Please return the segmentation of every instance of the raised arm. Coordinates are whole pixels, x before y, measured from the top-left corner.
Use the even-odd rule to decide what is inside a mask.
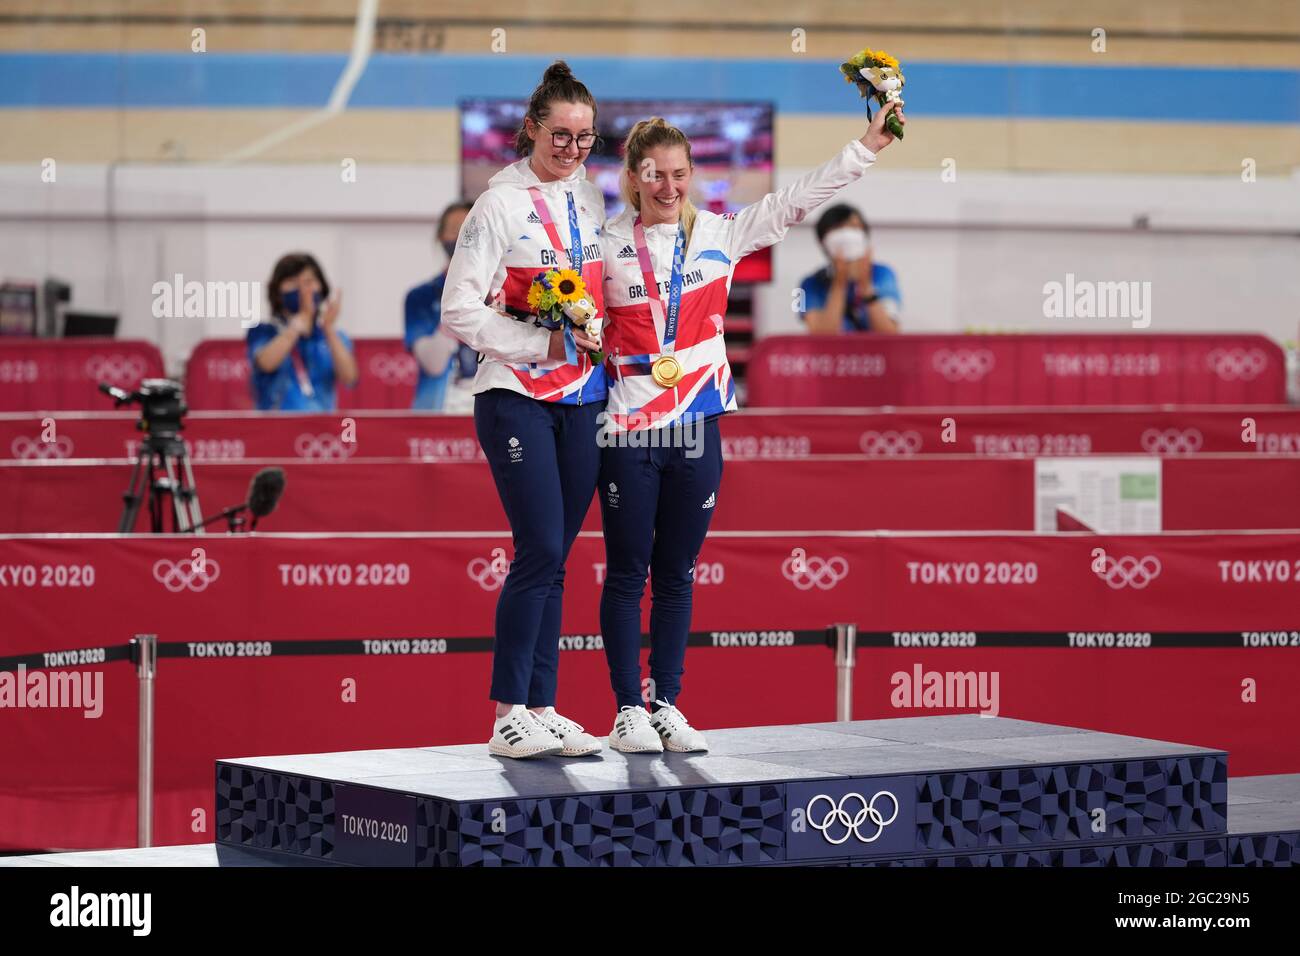
[[[731,233],[730,250],[733,262],[745,255],[780,241],[792,225],[797,224],[841,189],[860,178],[875,161],[878,152],[895,139],[884,127],[885,118],[896,106],[891,103],[877,112],[864,136],[849,143],[831,160],[787,186],[740,211],[736,216]]]
[[[808,214],[820,206],[842,188],[857,180],[874,163],[876,156],[856,139],[844,147],[837,156],[783,188],[767,196],[737,213],[731,233],[731,257],[733,261],[759,249],[772,245],[784,238],[791,226],[803,221]]]
[[[478,198],[465,221],[449,266],[442,297],[442,321],[456,338],[487,356],[508,363],[540,362],[547,360],[551,341],[549,330],[505,316],[485,304],[496,289],[492,287],[507,246],[508,226],[498,200],[489,190]]]

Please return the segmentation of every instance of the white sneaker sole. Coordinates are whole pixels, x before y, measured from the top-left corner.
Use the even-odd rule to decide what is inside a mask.
[[[598,740],[594,745],[584,748],[577,748],[565,747],[560,751],[559,756],[568,757],[577,757],[584,756],[599,752],[602,748]]]
[[[624,753],[663,753],[663,748],[662,741],[658,747],[652,747],[648,746],[642,747],[635,746],[628,744],[624,744],[611,735],[609,742],[611,748]]]
[[[663,746],[669,751],[682,753],[689,752],[708,752],[708,745],[701,747],[690,747],[676,744],[670,740],[662,740]]]
[[[563,749],[561,745],[548,746],[538,746],[531,748],[512,747],[506,743],[491,739],[488,743],[489,752],[496,755],[518,759],[525,759],[559,754]]]

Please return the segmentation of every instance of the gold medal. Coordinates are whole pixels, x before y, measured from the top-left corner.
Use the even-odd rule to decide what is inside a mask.
[[[666,388],[675,386],[683,377],[682,367],[672,354],[663,354],[652,363],[651,372],[653,380],[660,386]]]

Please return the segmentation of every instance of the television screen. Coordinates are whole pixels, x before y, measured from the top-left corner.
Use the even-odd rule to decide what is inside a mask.
[[[771,103],[684,101],[601,101],[598,108],[597,129],[604,142],[587,157],[586,173],[605,193],[607,217],[615,217],[625,206],[619,190],[619,178],[622,167],[621,144],[636,121],[657,115],[681,129],[690,139],[695,170],[691,195],[697,207],[719,213],[740,211],[773,190],[773,108]],[[461,192],[471,201],[487,188],[489,177],[518,158],[514,150],[515,135],[523,121],[526,104],[519,100],[477,99],[461,101]],[[735,270],[735,282],[764,282],[772,280],[771,247],[742,258]]]

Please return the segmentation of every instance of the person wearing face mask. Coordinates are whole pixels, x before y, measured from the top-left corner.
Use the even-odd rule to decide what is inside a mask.
[[[597,142],[595,100],[561,60],[548,67],[532,95],[515,146],[523,158],[497,173],[469,211],[447,272],[442,299],[442,325],[483,356],[475,380],[474,425],[513,533],[514,556],[501,587],[496,611],[490,698],[497,704],[488,752],[504,757],[583,756],[602,749],[598,740],[555,709],[565,560],[590,506],[599,466],[596,417],[605,406],[606,370],[590,360],[599,343],[575,332],[576,358],[569,362],[563,329],[545,327],[528,306],[527,293],[536,274],[556,267],[580,272],[602,320],[604,272],[598,240],[605,221],[603,191],[587,179],[583,162]]]
[[[626,752],[703,751],[708,743],[677,706],[690,627],[695,564],[717,505],[723,465],[718,417],[737,408],[734,383],[726,354],[723,325],[734,268],[741,257],[780,241],[791,227],[844,187],[860,178],[894,137],[883,125],[892,111],[905,122],[895,103],[879,110],[866,133],[819,168],[735,214],[720,215],[695,208],[688,197],[693,168],[689,138],[657,117],[635,124],[626,139],[623,183],[628,209],[607,223],[601,243],[608,275],[606,349],[611,376],[598,493],[602,508],[607,565],[600,606],[601,629],[617,708],[609,739],[611,747]],[[643,702],[640,661],[641,605],[648,571],[651,584],[650,713]]]
[[[330,411],[336,409],[336,382],[351,388],[360,376],[350,340],[337,325],[341,307],[341,293],[331,296],[329,285],[317,260],[306,252],[284,255],[275,265],[267,286],[272,318],[249,329],[245,340],[252,372],[249,378],[255,404],[259,410],[301,411]]]
[[[443,410],[445,405],[448,384],[454,370],[462,376],[467,373],[472,378],[476,371],[477,353],[454,338],[441,323],[441,304],[446,275],[446,270],[432,280],[409,290],[405,300],[405,346],[418,362],[420,373],[412,408],[419,410]],[[455,250],[457,237],[471,207],[470,203],[461,201],[451,204],[441,213],[437,230],[437,240],[450,262]]]
[[[838,204],[827,209],[816,223],[816,234],[830,265],[806,277],[801,283],[803,309],[801,314],[811,334],[833,334],[856,332],[898,333],[901,296],[896,275],[890,267],[874,260],[868,225],[859,211],[849,205]]]

